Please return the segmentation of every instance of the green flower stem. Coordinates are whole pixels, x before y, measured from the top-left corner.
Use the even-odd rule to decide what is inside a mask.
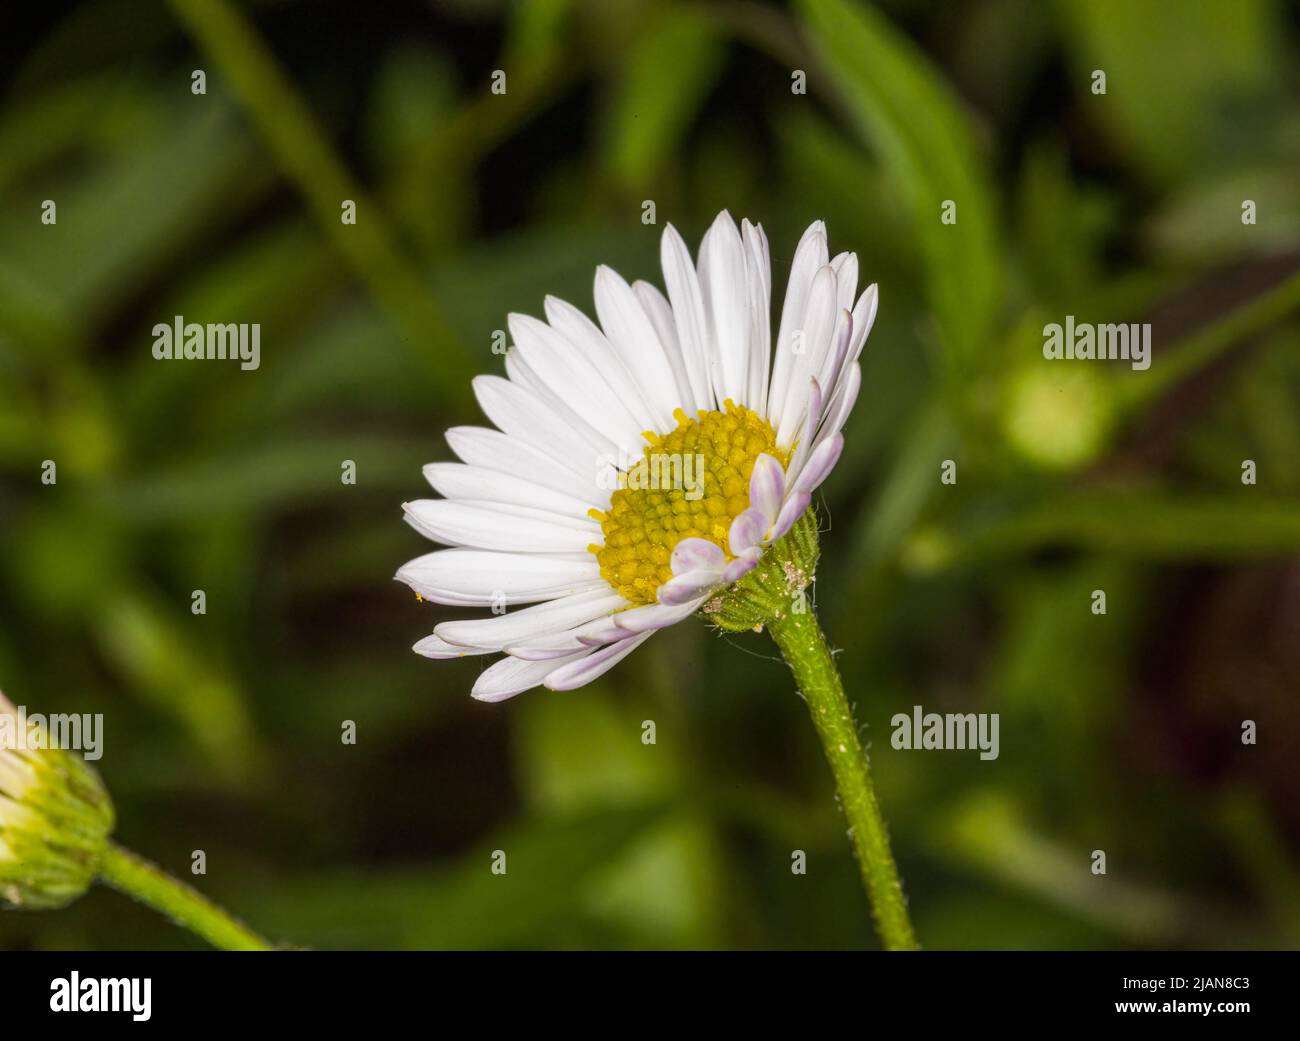
[[[877,802],[868,761],[861,746],[853,716],[838,671],[815,615],[810,610],[800,613],[790,612],[769,624],[769,630],[787,662],[806,701],[834,775],[844,813],[850,823],[850,834],[879,934],[888,950],[916,950],[918,945],[908,912],[898,872],[890,847],[886,825]]]
[[[100,877],[102,881],[169,918],[176,924],[198,935],[216,947],[227,950],[274,950],[275,946],[252,931],[195,890],[167,874],[155,865],[118,845],[110,842],[100,865]]]

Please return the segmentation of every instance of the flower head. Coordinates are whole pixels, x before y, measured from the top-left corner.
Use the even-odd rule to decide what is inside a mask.
[[[115,821],[111,801],[97,775],[78,755],[66,750],[47,747],[24,747],[27,742],[16,743],[0,739],[0,905],[26,909],[60,908],[82,895],[95,877]],[[17,734],[24,727],[17,709],[0,693],[0,736]]]
[[[724,211],[703,238],[697,264],[671,224],[662,237],[661,256],[667,295],[646,281],[630,284],[605,266],[594,277],[597,323],[566,302],[547,297],[544,320],[512,314],[505,377],[479,376],[473,382],[478,401],[495,428],[453,427],[446,436],[460,463],[430,463],[424,475],[442,498],[405,503],[406,518],[419,532],[449,547],[409,561],[397,575],[423,598],[448,605],[493,607],[494,617],[441,623],[414,650],[434,659],[503,652],[506,656],[483,671],[472,692],[480,700],[499,701],[543,683],[553,689],[574,689],[601,675],[656,632],[698,611],[731,629],[763,624],[777,597],[803,589],[816,562],[816,528],[808,512],[812,496],[843,450],[842,430],[860,387],[859,357],[877,310],[876,286],[857,295],[858,261],[851,252],[829,257],[824,224],[810,225],[795,251],[775,344],[770,323],[771,273],[767,240],[760,225],[735,221]]]

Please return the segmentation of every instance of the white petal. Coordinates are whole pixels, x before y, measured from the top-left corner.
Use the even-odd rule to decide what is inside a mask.
[[[566,630],[613,613],[627,606],[627,601],[602,583],[586,591],[551,600],[526,608],[489,618],[448,621],[436,626],[434,632],[450,644],[490,650],[501,650],[514,643],[527,641],[546,634]]]
[[[554,690],[571,690],[583,686],[602,675],[639,646],[654,633],[647,633],[643,635],[614,643],[554,670],[545,677],[545,685]]]
[[[595,521],[564,517],[532,508],[463,500],[427,499],[404,504],[405,516],[409,523],[428,538],[452,546],[465,546],[510,552],[580,553],[587,550],[591,544],[603,545],[603,535]]]
[[[826,228],[819,220],[806,230],[796,250],[788,282],[773,365],[767,417],[774,427],[779,425],[796,358],[792,351],[794,332],[802,328],[807,304],[816,274],[827,262]]]
[[[811,497],[808,492],[795,492],[785,503],[772,531],[772,540],[776,541],[785,536],[810,505]]]
[[[674,227],[670,223],[665,229],[661,241],[661,263],[683,356],[693,393],[693,402],[696,410],[714,408],[715,404],[708,366],[711,338],[709,322],[696,269],[687,247]]]
[[[694,416],[694,390],[686,368],[670,304],[658,288],[645,281],[638,281],[633,284],[632,289],[651,323],[656,336],[671,367],[677,392],[675,407],[681,407],[688,416]]]
[[[878,307],[878,287],[872,283],[863,293],[853,310],[853,330],[852,339],[836,386],[829,388],[833,399],[847,377],[847,371],[850,366],[857,362],[863,350],[867,338],[874,324]]]
[[[671,554],[670,564],[673,575],[701,569],[711,569],[720,572],[725,563],[726,557],[720,546],[708,540],[697,537],[688,537],[677,542]]]
[[[597,472],[599,449],[586,440],[581,433],[539,399],[520,386],[499,376],[481,375],[472,379],[472,386],[482,409],[495,426],[505,433],[537,448],[567,468],[586,479]]]
[[[705,568],[676,575],[656,590],[656,598],[660,604],[670,606],[679,606],[691,601],[699,600],[706,593],[721,584],[722,569]]]
[[[757,565],[762,555],[762,548],[754,547],[744,551],[728,564],[723,574],[723,580],[725,584],[730,585],[738,581]]]
[[[821,420],[823,405],[823,395],[821,387],[817,379],[811,377],[810,381],[803,428],[794,451],[791,456],[786,476],[787,486],[792,487],[806,460],[815,447],[815,435]]]
[[[842,373],[848,364],[847,355],[851,344],[853,318],[848,310],[840,310],[829,349],[819,371],[815,374],[820,388],[824,391],[823,404],[829,404],[833,389],[837,387]],[[809,409],[816,412],[816,421],[819,425],[823,417],[819,409]]]
[[[601,499],[602,495],[596,471],[585,478],[564,467],[531,445],[490,428],[462,426],[450,428],[445,435],[452,450],[464,463],[498,471],[540,484],[553,490],[582,500]]]
[[[830,437],[840,432],[846,423],[858,395],[861,383],[861,369],[857,363],[852,363],[849,367],[844,381],[835,399],[827,409],[827,417],[812,444],[813,451]]]
[[[511,382],[527,391],[543,402],[568,425],[581,434],[584,439],[593,446],[599,458],[614,460],[619,452],[619,445],[595,427],[551,390],[529,367],[517,349],[510,349],[505,358],[506,373]]]
[[[529,506],[572,517],[585,516],[591,508],[603,508],[608,505],[608,491],[602,500],[584,500],[545,488],[527,479],[498,471],[459,463],[430,463],[423,468],[424,477],[438,493],[449,499],[464,499]]]
[[[831,265],[836,274],[837,282],[837,310],[847,310],[852,308],[855,296],[859,270],[858,259],[856,253],[846,252],[838,255],[831,261]]]
[[[644,633],[660,629],[676,623],[694,613],[703,601],[701,597],[678,604],[666,604],[656,603],[640,606],[620,613],[614,616],[615,623],[621,628],[631,633]]]
[[[547,600],[586,590],[601,582],[598,561],[590,554],[555,554],[505,553],[473,549],[455,548],[432,552],[410,561],[399,570],[396,577],[427,599],[453,605],[488,606],[498,602],[512,604]]]
[[[623,360],[619,352],[598,325],[580,309],[554,296],[545,298],[545,310],[552,327],[574,345],[579,352],[597,364],[597,368],[621,403],[637,424],[638,431],[652,428],[654,416],[648,397],[639,386],[632,371]]]
[[[610,616],[595,619],[584,624],[567,630],[547,634],[513,643],[507,649],[508,653],[521,659],[534,661],[553,660],[581,650],[604,646],[609,643],[628,638],[629,634],[616,626]]]
[[[777,427],[777,445],[788,448],[798,434],[807,413],[808,378],[817,374],[827,350],[836,325],[835,296],[836,292],[835,277],[829,266],[824,266],[816,273],[801,327],[803,350],[795,355],[785,398],[780,411],[780,421]]]
[[[738,556],[762,544],[767,531],[775,519],[775,515],[769,520],[761,510],[752,507],[743,511],[733,519],[728,536],[728,544],[733,554]]]
[[[749,499],[751,508],[757,509],[765,519],[765,528],[775,520],[785,493],[785,473],[781,465],[773,456],[763,453],[756,458],[751,475],[749,487]]]
[[[729,213],[723,211],[715,220],[702,242],[699,274],[707,313],[711,321],[713,357],[717,364],[711,370],[715,396],[720,402],[729,399],[743,405],[747,396],[751,305],[748,289],[745,250],[736,226]]]
[[[469,648],[449,643],[435,633],[420,640],[412,648],[415,652],[429,658],[440,660],[453,659],[473,655],[491,653],[490,649],[480,648]]]
[[[741,231],[746,250],[751,318],[749,374],[746,403],[761,415],[766,416],[768,388],[771,359],[771,323],[770,260],[768,242],[761,226],[742,220]]]
[[[837,433],[820,445],[810,456],[794,487],[794,494],[811,494],[828,476],[838,460],[844,445],[844,439],[842,434]]]
[[[855,362],[860,355],[866,339],[874,324],[878,308],[879,297],[877,285],[873,283],[865,289],[853,309],[854,327],[854,335],[849,354]]]
[[[629,285],[613,269],[602,265],[597,270],[594,283],[594,296],[597,313],[605,335],[614,346],[649,404],[654,415],[654,431],[665,432],[676,426],[672,413],[680,405],[682,396],[679,392],[670,365],[649,318]]]
[[[630,410],[621,390],[636,397],[635,390],[627,391],[621,384],[629,382],[626,371],[611,348],[597,353],[584,343],[582,351],[565,335],[543,322],[525,315],[511,314],[508,323],[517,350],[530,370],[553,393],[619,447],[629,451],[644,443],[639,435],[646,429],[645,417]],[[563,303],[556,301],[557,313]]]
[[[472,697],[482,701],[493,702],[502,701],[541,684],[548,674],[560,666],[575,663],[588,656],[592,652],[585,650],[561,659],[538,662],[532,662],[510,657],[503,658],[488,668],[480,675],[471,692]]]
[[[629,635],[615,624],[616,613],[605,618],[597,620],[577,634],[577,639],[580,644],[591,647],[601,647],[609,643],[618,641],[625,638]]]

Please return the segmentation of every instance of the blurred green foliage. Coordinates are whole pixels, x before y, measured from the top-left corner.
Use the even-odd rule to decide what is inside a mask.
[[[440,431],[477,418],[466,376],[501,368],[490,341],[510,310],[538,313],[547,292],[587,307],[596,263],[655,280],[661,225],[670,219],[694,241],[721,207],[765,223],[781,288],[799,231],[819,217],[883,294],[845,457],[823,494],[825,566],[816,595],[866,734],[920,935],[928,947],[1297,946],[1300,942],[1300,418],[1300,61],[1297,9],[1278,0],[1065,0],[712,2],[439,0],[428,4],[96,0],[38,12],[5,42],[0,116],[0,685],[30,710],[105,713],[104,778],[118,803],[120,840],[182,874],[196,848],[208,853],[203,887],[267,933],[308,945],[374,947],[861,947],[875,944],[824,764],[789,678],[764,638],[718,639],[698,624],[676,626],[592,688],[485,707],[466,697],[479,661],[428,663],[408,649],[450,611],[415,601],[387,576],[426,545],[400,521],[400,501],[421,496],[420,465],[448,456]],[[114,894],[98,891],[65,912],[0,916],[2,947],[178,947],[197,943]],[[1069,313],[1080,321],[1153,322],[1152,369],[1043,362],[1041,327]],[[262,323],[262,368],[155,362],[150,328],[173,317]],[[912,707],[1001,713],[1001,758],[892,750],[889,717]],[[356,227],[338,222],[341,198],[359,202]],[[791,850],[808,851],[809,876],[791,875]],[[1259,745],[1241,745],[1241,720],[1258,721]],[[507,876],[487,872],[492,850],[508,852]],[[1108,875],[1089,873],[1092,850],[1107,851]],[[1091,614],[1092,589],[1108,591],[1108,614]],[[939,483],[942,460],[958,462],[957,485]],[[357,485],[339,483],[341,461],[356,461]],[[43,200],[57,201],[58,224],[40,223]],[[1257,461],[1258,485],[1241,484],[1244,459]],[[206,70],[207,95],[191,94],[192,70]],[[357,722],[358,744],[340,743],[342,721]],[[42,461],[57,462],[58,484],[41,484]]]

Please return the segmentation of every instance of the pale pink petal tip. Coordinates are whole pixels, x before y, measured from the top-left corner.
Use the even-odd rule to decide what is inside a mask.
[[[613,643],[578,660],[561,667],[546,675],[545,684],[549,689],[558,691],[571,690],[585,685],[602,675],[630,653],[654,633],[648,632],[639,636]]]
[[[558,659],[539,661],[526,661],[509,656],[499,660],[481,673],[471,691],[471,696],[478,700],[488,702],[500,702],[541,684],[552,671],[578,661],[592,652],[584,650]]]
[[[833,469],[841,454],[844,446],[844,439],[842,433],[837,433],[825,441],[814,450],[807,461],[795,484],[796,493],[811,493],[823,482]]]
[[[613,618],[617,626],[631,633],[638,634],[645,633],[670,626],[692,614],[704,599],[700,596],[677,604],[657,603],[645,605],[620,613]]]
[[[811,493],[796,491],[785,504],[772,531],[773,542],[785,536],[811,503]]]
[[[670,606],[680,606],[700,597],[722,582],[722,569],[703,569],[698,571],[688,572],[676,576],[668,582],[661,585],[657,591],[657,599],[659,603]]]
[[[486,652],[450,643],[435,634],[430,634],[419,641],[411,647],[415,652],[428,658],[440,660],[452,659]]]
[[[721,547],[709,540],[697,537],[692,537],[680,540],[673,549],[670,559],[671,572],[675,575],[702,570],[716,570],[720,572],[725,564],[725,555]]]
[[[764,453],[756,458],[751,475],[749,490],[750,507],[759,511],[765,520],[764,531],[775,520],[785,493],[785,473],[780,463],[773,457]]]
[[[775,516],[770,519],[759,509],[750,507],[735,518],[730,526],[728,540],[733,553],[739,556],[746,551],[761,546],[765,535]]]
[[[756,567],[762,555],[762,550],[758,547],[754,547],[743,552],[735,559],[729,563],[723,573],[722,580],[724,585],[733,585]]]

